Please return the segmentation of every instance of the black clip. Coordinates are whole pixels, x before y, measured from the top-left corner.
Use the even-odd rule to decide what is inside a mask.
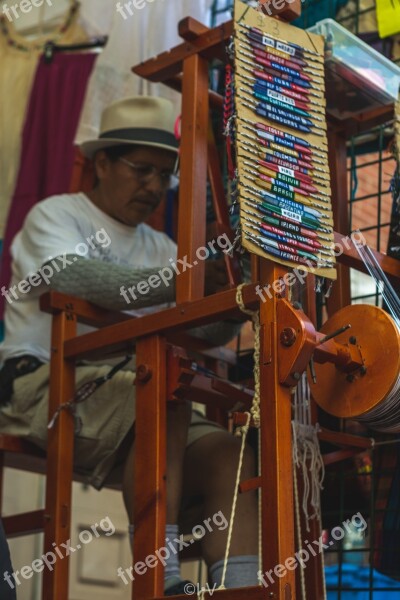
[[[55,45],[53,41],[49,41],[45,44],[43,52],[44,56],[44,60],[45,64],[51,64],[52,61],[54,56]]]

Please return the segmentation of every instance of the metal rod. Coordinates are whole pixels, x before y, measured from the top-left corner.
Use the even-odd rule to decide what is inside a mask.
[[[350,328],[351,328],[351,324],[348,324],[339,329],[326,336],[321,340],[320,341],[318,345],[320,345],[333,338],[339,335]]]

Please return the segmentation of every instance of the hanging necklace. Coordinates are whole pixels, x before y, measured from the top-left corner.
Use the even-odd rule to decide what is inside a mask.
[[[17,50],[25,52],[30,52],[33,50],[39,51],[43,50],[47,42],[50,41],[57,42],[69,28],[74,20],[80,6],[79,1],[73,1],[69,9],[65,20],[62,25],[46,38],[39,41],[23,41],[23,36],[12,30],[13,28],[12,24],[8,21],[4,15],[0,15],[0,30],[7,41],[7,45]]]

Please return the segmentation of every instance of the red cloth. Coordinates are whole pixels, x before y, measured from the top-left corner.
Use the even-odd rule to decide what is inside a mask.
[[[0,285],[8,287],[11,279],[11,267],[10,246],[14,237],[23,225],[27,213],[37,202],[50,196],[68,191],[73,168],[74,154],[73,144],[80,116],[87,84],[97,55],[93,54],[61,53],[56,52],[51,63],[46,65],[43,55],[38,64],[23,132],[20,166],[15,190],[11,203],[5,232],[1,262]],[[0,316],[4,315],[4,297],[0,296]]]

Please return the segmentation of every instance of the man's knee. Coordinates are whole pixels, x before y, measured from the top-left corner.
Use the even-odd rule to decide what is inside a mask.
[[[242,439],[227,434],[220,438],[218,446],[215,450],[214,455],[212,468],[216,477],[218,475],[231,478],[236,477],[237,470],[239,465],[239,461]],[[253,450],[247,443],[244,450],[241,472],[241,479],[252,478],[255,474],[255,455]]]
[[[191,419],[192,408],[191,407],[191,403],[185,401],[183,402],[174,402],[167,402],[167,419],[169,426],[174,425],[179,428],[179,424],[189,424]]]

